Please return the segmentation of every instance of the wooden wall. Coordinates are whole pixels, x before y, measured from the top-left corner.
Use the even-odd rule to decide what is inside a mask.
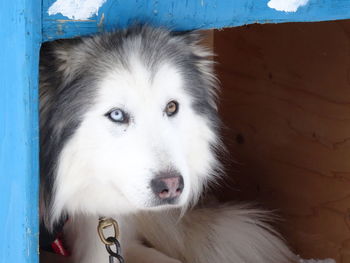
[[[258,200],[270,208],[278,209],[285,220],[280,224],[282,231],[293,248],[305,258],[315,258],[332,257],[339,263],[350,263],[350,21],[335,22],[254,25],[215,31],[214,46],[219,64],[217,68],[223,89],[221,96],[221,111],[226,127],[224,134],[226,142],[236,163],[231,162],[229,173],[231,177],[231,185],[226,188],[226,199]]]

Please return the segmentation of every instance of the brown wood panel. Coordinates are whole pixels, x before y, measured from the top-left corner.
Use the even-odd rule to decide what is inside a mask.
[[[215,31],[214,38],[214,46],[218,62],[217,70],[223,89],[221,96],[221,111],[226,127],[224,134],[231,156],[237,163],[230,166],[231,186],[227,187],[225,199],[256,200],[271,208],[278,209],[285,219],[280,226],[293,248],[305,258],[311,257],[315,258],[332,257],[339,263],[350,263],[350,21],[334,22],[254,25]]]

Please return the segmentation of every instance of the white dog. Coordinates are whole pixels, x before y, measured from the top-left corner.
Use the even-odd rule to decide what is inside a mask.
[[[269,214],[246,205],[220,206],[213,208],[192,208],[209,182],[215,180],[220,173],[220,164],[215,153],[222,148],[218,133],[220,125],[216,105],[216,84],[208,51],[198,45],[198,33],[177,34],[164,29],[138,26],[126,30],[79,39],[50,43],[43,47],[41,65],[41,214],[47,228],[52,230],[62,218],[70,217],[64,231],[73,254],[72,261],[82,263],[108,262],[108,253],[98,237],[96,229],[99,216],[112,217],[117,220],[121,228],[121,242],[123,255],[127,263],[173,263],[178,262],[197,263],[284,263],[297,261],[295,257],[267,222]]]

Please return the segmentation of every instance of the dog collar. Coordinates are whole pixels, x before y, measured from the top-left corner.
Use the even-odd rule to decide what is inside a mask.
[[[53,232],[48,231],[46,227],[45,227],[43,223],[40,224],[40,249],[41,249],[45,251],[57,254],[64,256],[69,256],[70,254],[65,244],[63,236],[63,229],[64,225],[67,220],[61,220],[61,221],[55,228]]]

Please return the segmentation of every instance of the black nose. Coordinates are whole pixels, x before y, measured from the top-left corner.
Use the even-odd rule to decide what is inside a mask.
[[[175,203],[176,199],[180,196],[182,192],[184,187],[184,183],[183,178],[179,172],[173,170],[169,170],[169,171],[159,173],[155,179],[151,180],[151,187],[153,192],[156,196],[158,200],[162,203],[172,204]]]

